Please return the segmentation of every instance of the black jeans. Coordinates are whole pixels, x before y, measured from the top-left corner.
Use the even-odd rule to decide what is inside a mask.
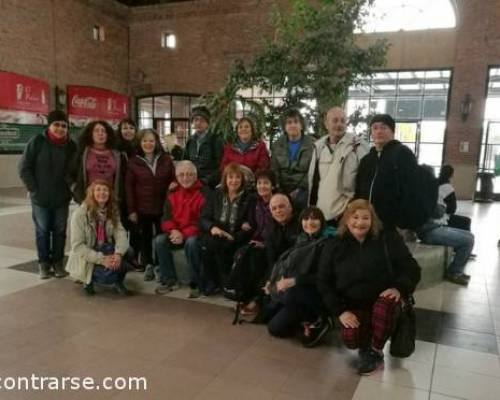
[[[138,214],[138,222],[131,231],[131,237],[135,237],[138,242],[138,249],[133,249],[140,252],[140,259],[143,266],[154,263],[152,242],[155,235],[160,233],[160,222],[161,216]]]
[[[221,288],[227,284],[229,275],[233,261],[235,252],[241,244],[219,237],[206,233],[201,236],[202,260],[202,267],[201,280],[208,291],[217,287]]]
[[[296,285],[285,292],[283,299],[281,308],[268,323],[268,330],[271,335],[278,337],[289,337],[295,334],[301,326],[302,322],[314,322],[320,317],[325,315],[323,302],[319,293],[314,285]]]

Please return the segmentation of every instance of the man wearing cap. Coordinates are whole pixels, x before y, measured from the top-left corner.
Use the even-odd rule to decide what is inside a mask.
[[[417,166],[417,161],[412,151],[398,140],[394,140],[395,128],[395,121],[389,114],[377,114],[370,121],[371,138],[374,144],[369,153],[361,160],[358,170],[355,198],[367,199],[372,203],[378,216],[384,224],[385,228],[395,228],[396,224],[397,211],[400,207],[400,187],[401,183],[410,184],[412,182],[401,182],[400,177],[412,175],[407,171],[413,171]]]
[[[19,164],[19,174],[30,195],[32,206],[32,216],[35,226],[40,278],[45,279],[50,277],[52,267],[56,278],[61,278],[67,275],[63,263],[69,205],[71,198],[71,192],[70,188],[73,182],[70,172],[69,164],[76,155],[76,145],[70,138],[68,132],[69,125],[67,116],[64,112],[57,110],[50,112],[47,118],[49,127],[42,133],[33,137],[26,146]]]
[[[193,162],[196,166],[199,179],[205,185],[214,188],[218,185],[220,180],[219,167],[223,152],[223,142],[220,137],[208,129],[210,121],[210,112],[205,106],[197,106],[192,109],[191,117],[194,130],[194,134],[188,140],[184,153],[184,159]]]
[[[360,160],[369,152],[369,146],[366,141],[352,133],[346,133],[347,121],[344,110],[339,107],[332,107],[327,112],[324,121],[328,134],[314,142],[313,153],[308,175],[309,185],[309,205],[315,205],[321,209],[328,223],[336,227],[348,203],[354,196],[356,176]]]

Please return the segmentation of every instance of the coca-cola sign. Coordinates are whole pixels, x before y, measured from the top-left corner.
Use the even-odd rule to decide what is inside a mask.
[[[110,122],[114,124],[118,121],[128,116],[128,97],[105,89],[81,86],[67,86],[67,96],[68,112],[71,122],[76,125],[81,125],[93,119],[102,119]]]
[[[76,95],[71,99],[71,104],[73,108],[79,108],[95,110],[97,107],[97,99],[94,97],[80,97]]]
[[[0,110],[4,110],[24,112],[47,115],[49,111],[49,86],[46,82],[14,73],[8,72],[0,71]]]

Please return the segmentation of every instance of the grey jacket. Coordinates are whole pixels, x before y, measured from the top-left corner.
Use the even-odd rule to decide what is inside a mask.
[[[303,136],[301,145],[296,160],[290,162],[288,147],[288,139],[286,135],[282,135],[273,145],[272,150],[271,167],[274,171],[277,177],[279,188],[285,193],[289,193],[297,189],[308,190],[308,173],[313,151],[313,141],[311,137],[307,135]]]

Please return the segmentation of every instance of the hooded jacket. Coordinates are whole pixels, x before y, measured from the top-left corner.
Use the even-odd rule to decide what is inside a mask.
[[[317,140],[314,145],[313,152],[308,174],[309,202],[311,202],[311,198],[315,169],[318,168],[319,178],[319,185],[317,189],[317,207],[321,209],[325,216],[326,220],[330,220],[339,217],[343,212],[348,203],[354,196],[356,184],[356,176],[361,159],[369,152],[369,144],[364,140],[350,133],[345,133],[343,137],[333,147],[329,143],[329,135]]]

